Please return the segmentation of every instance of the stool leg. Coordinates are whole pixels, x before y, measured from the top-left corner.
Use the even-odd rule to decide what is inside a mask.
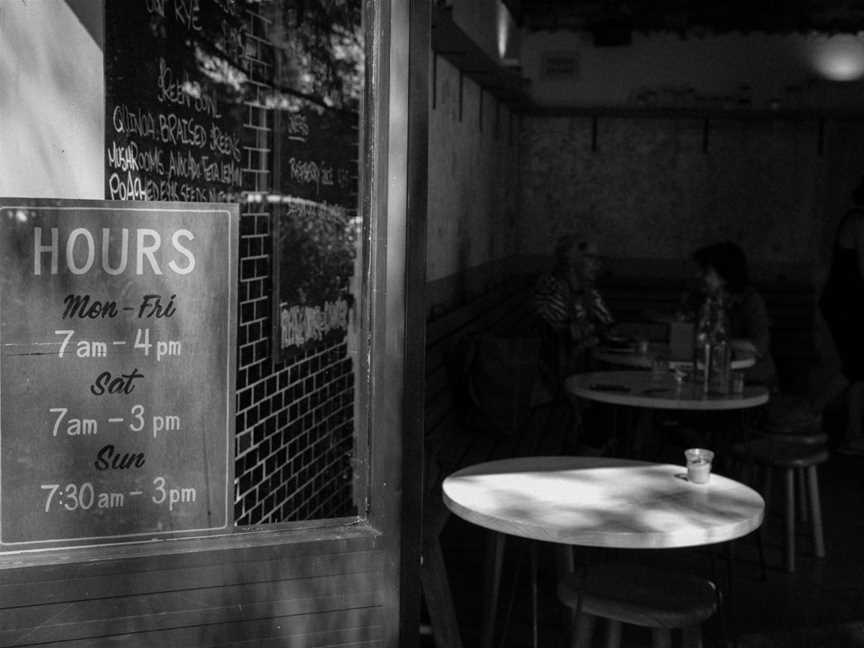
[[[573,631],[571,644],[572,648],[590,648],[596,619],[594,615],[585,613],[579,614],[574,612],[573,616],[572,633]]]
[[[485,608],[483,614],[481,644],[484,648],[491,648],[494,642],[495,624],[497,614],[504,550],[506,535],[502,533],[490,532],[487,537],[486,560]]]
[[[814,550],[817,557],[821,558],[825,557],[825,549],[822,524],[821,506],[820,502],[819,491],[817,467],[815,465],[807,467],[808,477],[808,489],[812,519],[814,543]]]
[[[670,630],[663,628],[652,628],[652,648],[671,648],[671,634]]]
[[[799,514],[801,522],[805,523],[808,521],[807,498],[807,490],[805,486],[805,468],[799,468],[795,470],[797,479],[797,497],[799,504]]]
[[[786,543],[786,568],[788,572],[795,572],[795,486],[794,472],[791,468],[784,470],[785,491],[786,503],[785,519]]]
[[[621,622],[613,619],[608,619],[606,639],[606,648],[620,648],[621,644],[621,637],[622,629]]]
[[[682,629],[682,643],[681,641],[682,648],[702,648],[703,645],[702,640],[701,626],[696,626],[686,627]]]
[[[538,617],[539,613],[538,578],[538,542],[531,540],[530,543],[531,597],[532,613],[532,644],[533,648],[538,648],[539,644],[539,622]]]

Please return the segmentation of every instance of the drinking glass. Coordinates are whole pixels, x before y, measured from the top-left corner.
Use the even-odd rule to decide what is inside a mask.
[[[702,448],[690,448],[685,451],[687,474],[688,481],[698,484],[703,484],[709,481],[714,453],[713,451]]]

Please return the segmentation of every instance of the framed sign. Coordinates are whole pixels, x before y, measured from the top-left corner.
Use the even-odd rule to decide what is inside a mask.
[[[237,205],[0,199],[0,550],[116,542],[212,532],[227,528],[232,523],[235,334],[238,216]]]

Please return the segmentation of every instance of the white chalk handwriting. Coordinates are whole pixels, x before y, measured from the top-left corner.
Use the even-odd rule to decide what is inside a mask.
[[[308,160],[300,160],[292,156],[289,160],[289,171],[291,179],[302,184],[314,184],[316,188],[316,194],[320,192],[322,185],[327,186],[335,185],[334,171],[333,167],[322,161],[320,164],[314,161]]]
[[[221,117],[214,91],[202,89],[201,83],[191,81],[188,74],[184,72],[181,78],[163,58],[159,56],[159,72],[157,80],[157,100],[161,103],[166,103],[184,106],[199,113],[204,113],[214,119]]]
[[[320,340],[328,332],[339,329],[347,330],[349,305],[343,298],[335,301],[325,301],[324,306],[306,306],[281,304],[281,348],[304,345],[306,342]]]
[[[162,18],[172,18],[179,24],[190,31],[201,31],[200,16],[201,9],[199,0],[145,0],[145,8],[149,14],[158,16]],[[173,4],[173,11],[168,9]]]

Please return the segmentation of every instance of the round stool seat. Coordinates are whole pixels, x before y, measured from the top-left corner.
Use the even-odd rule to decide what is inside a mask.
[[[718,594],[714,584],[706,579],[636,566],[614,565],[589,566],[586,575],[572,573],[563,578],[559,584],[558,593],[561,602],[577,610],[581,600],[581,612],[633,625],[652,628],[674,629],[697,626],[714,614],[718,604]]]
[[[829,438],[826,433],[819,431],[801,429],[795,430],[778,430],[769,428],[766,431],[767,436],[774,440],[786,443],[796,443],[808,445],[827,445]]]
[[[786,468],[803,468],[823,463],[830,457],[828,451],[824,446],[811,444],[783,442],[772,438],[762,438],[734,445],[733,453],[740,458],[752,460],[762,465]]]
[[[828,437],[822,430],[822,416],[807,399],[786,395],[780,395],[772,399],[767,408],[762,432],[770,437],[784,441],[809,444],[827,443]]]

